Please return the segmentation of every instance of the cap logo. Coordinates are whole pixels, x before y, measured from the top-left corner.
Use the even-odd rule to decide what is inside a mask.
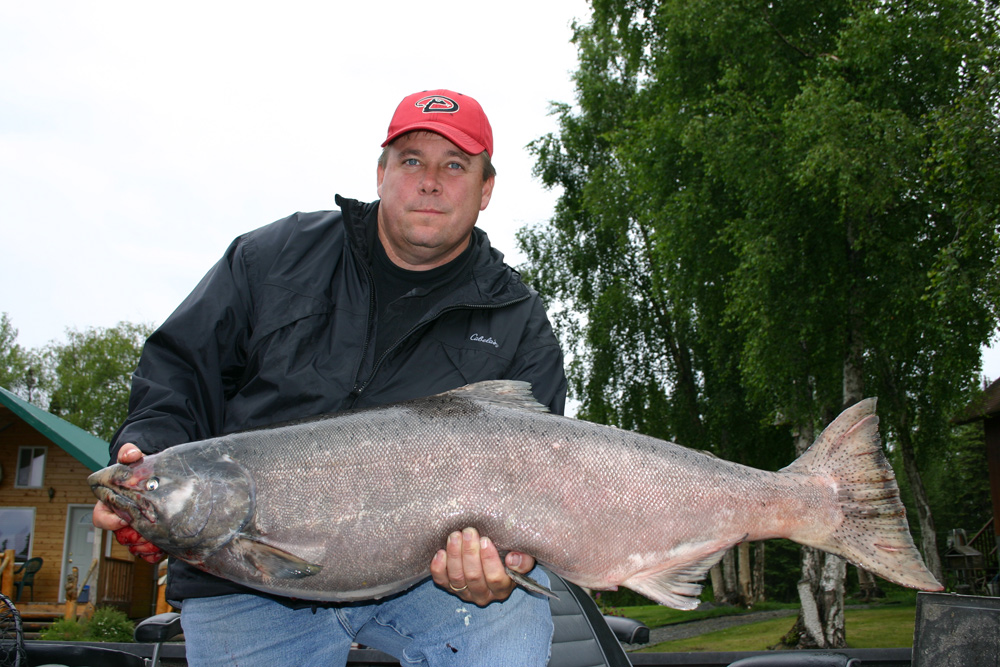
[[[424,113],[454,113],[458,111],[459,107],[458,103],[449,97],[437,95],[422,98],[415,102],[415,106],[422,109]]]

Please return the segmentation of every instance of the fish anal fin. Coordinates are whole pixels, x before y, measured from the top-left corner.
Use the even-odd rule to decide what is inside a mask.
[[[239,537],[234,541],[233,548],[259,571],[266,576],[278,579],[300,579],[318,574],[322,569],[321,565],[310,563],[286,551],[251,538]]]
[[[666,565],[638,573],[623,582],[623,585],[663,605],[682,610],[694,610],[700,603],[699,597],[703,586],[697,582],[703,579],[711,568],[718,563],[729,549],[745,539],[744,536],[738,539],[727,541],[717,541],[684,547],[680,553],[675,553],[666,561]]]

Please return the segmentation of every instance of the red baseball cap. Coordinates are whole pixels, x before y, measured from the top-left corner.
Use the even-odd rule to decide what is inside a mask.
[[[382,148],[401,135],[414,130],[426,130],[442,135],[466,152],[475,155],[485,151],[493,158],[493,138],[491,126],[479,103],[471,97],[443,89],[417,92],[408,96],[400,102],[389,125],[387,138],[382,144]]]

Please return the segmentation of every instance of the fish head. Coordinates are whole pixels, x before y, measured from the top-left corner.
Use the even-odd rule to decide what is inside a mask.
[[[243,467],[227,455],[205,448],[178,446],[144,458],[133,464],[116,464],[91,474],[88,481],[97,497],[132,526],[142,536],[166,552],[191,562],[201,561],[231,541],[250,520],[254,512],[255,490],[253,479]]]

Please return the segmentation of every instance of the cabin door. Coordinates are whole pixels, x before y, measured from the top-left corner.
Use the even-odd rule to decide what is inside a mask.
[[[70,505],[68,511],[66,536],[62,572],[59,593],[59,602],[66,602],[65,584],[74,566],[78,569],[77,590],[82,588],[83,580],[89,574],[94,554],[94,542],[96,530],[92,522],[93,505]],[[92,591],[95,583],[93,579],[89,582]]]

